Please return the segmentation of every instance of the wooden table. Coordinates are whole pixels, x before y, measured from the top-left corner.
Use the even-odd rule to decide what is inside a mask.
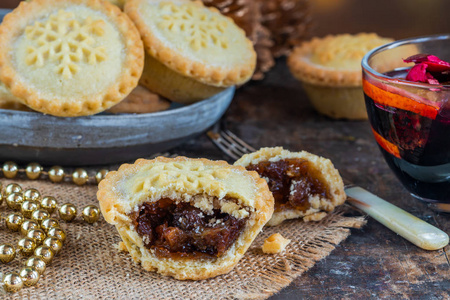
[[[404,189],[386,164],[373,138],[368,122],[337,121],[321,116],[314,111],[300,85],[290,74],[282,58],[263,81],[249,84],[239,90],[226,116],[229,128],[239,136],[255,147],[272,146],[282,146],[291,150],[305,150],[330,158],[344,177],[450,234],[450,215],[436,213],[414,198]],[[374,220],[369,218],[368,223],[362,230],[352,230],[352,235],[332,252],[330,256],[320,262],[271,299],[381,299],[450,299],[450,245],[439,251],[425,251],[413,245]],[[318,36],[333,33],[371,31],[398,39],[422,35],[449,32],[450,26],[450,0],[434,1],[369,1],[347,0],[331,11],[322,10],[316,20],[315,31]],[[173,150],[177,153],[221,159],[226,158],[203,136]]]
[[[343,176],[450,234],[450,216],[432,211],[424,204],[412,198],[395,177],[384,161],[374,141],[368,122],[335,121],[317,114],[310,105],[300,85],[288,72],[285,62],[282,58],[263,81],[250,83],[239,90],[226,117],[230,129],[255,147],[270,146],[282,146],[291,150],[306,150],[331,159]],[[433,252],[421,250],[370,218],[363,230],[352,230],[352,235],[335,249],[330,256],[319,262],[310,270],[298,278],[287,288],[271,299],[308,299],[327,298],[340,299],[345,298],[364,299],[375,298],[398,299],[410,298],[419,299],[450,299],[450,271],[449,246],[442,250]],[[343,0],[332,0],[338,2],[332,10],[321,9],[315,18],[315,33],[320,36],[330,33],[373,31],[385,36],[400,38],[446,32],[450,29],[450,0],[421,1],[417,0],[377,1]],[[176,148],[174,152],[194,157],[206,157],[214,159],[227,159],[204,135]],[[1,7],[13,7],[17,1],[2,0]],[[327,0],[321,0],[322,5]]]

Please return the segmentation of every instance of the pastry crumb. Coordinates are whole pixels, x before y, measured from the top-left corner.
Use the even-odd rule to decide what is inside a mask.
[[[275,233],[266,239],[262,247],[262,251],[267,254],[274,254],[279,253],[285,250],[286,246],[291,242],[291,240],[284,238],[281,234],[277,233]]]
[[[320,212],[316,213],[313,214],[309,215],[308,215],[303,218],[304,222],[315,221],[319,221],[326,217],[327,215],[327,213],[325,212]]]
[[[121,252],[128,252],[128,250],[124,242],[119,242],[118,246],[118,250]]]

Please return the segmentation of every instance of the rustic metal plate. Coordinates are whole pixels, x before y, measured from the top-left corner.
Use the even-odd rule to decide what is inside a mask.
[[[82,165],[95,165],[122,162],[164,151],[176,146],[190,138],[205,131],[220,119],[230,104],[234,94],[235,88],[230,88],[208,99],[187,106],[173,107],[166,111],[144,114],[129,114],[109,115],[103,114],[86,117],[66,118],[56,117],[35,112],[25,112],[0,109],[0,161],[12,160],[21,163],[34,161],[46,165],[55,164],[75,166]]]
[[[210,98],[188,106],[173,104],[169,110],[160,112],[144,114],[125,114],[113,115],[101,114],[87,117],[65,118],[56,117],[34,112],[25,112],[0,109],[0,162],[10,160],[20,163],[35,162],[45,165],[51,165],[55,164],[72,166],[108,164],[126,161],[164,151],[178,145],[188,139],[205,131],[220,119],[228,107],[233,97],[236,88],[232,87]],[[0,23],[5,14],[12,10],[0,9]]]

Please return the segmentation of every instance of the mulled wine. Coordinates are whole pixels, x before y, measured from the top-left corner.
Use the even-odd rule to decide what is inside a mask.
[[[418,95],[409,92],[398,87],[372,82],[366,78],[363,83],[364,87],[366,106],[370,122],[375,138],[386,161],[395,174],[405,187],[415,196],[431,202],[450,203],[450,98],[439,101],[428,100],[425,96],[439,97],[439,89],[428,91]],[[407,70],[401,70],[383,74],[392,78],[405,78]],[[443,91],[442,95],[449,95]]]

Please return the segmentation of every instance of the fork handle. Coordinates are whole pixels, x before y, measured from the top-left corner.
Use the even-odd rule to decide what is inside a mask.
[[[345,188],[345,192],[349,197],[349,203],[363,211],[390,229],[403,237],[420,248],[427,250],[438,250],[449,244],[449,236],[441,230],[399,208],[391,204],[375,195],[360,187],[354,186]]]

